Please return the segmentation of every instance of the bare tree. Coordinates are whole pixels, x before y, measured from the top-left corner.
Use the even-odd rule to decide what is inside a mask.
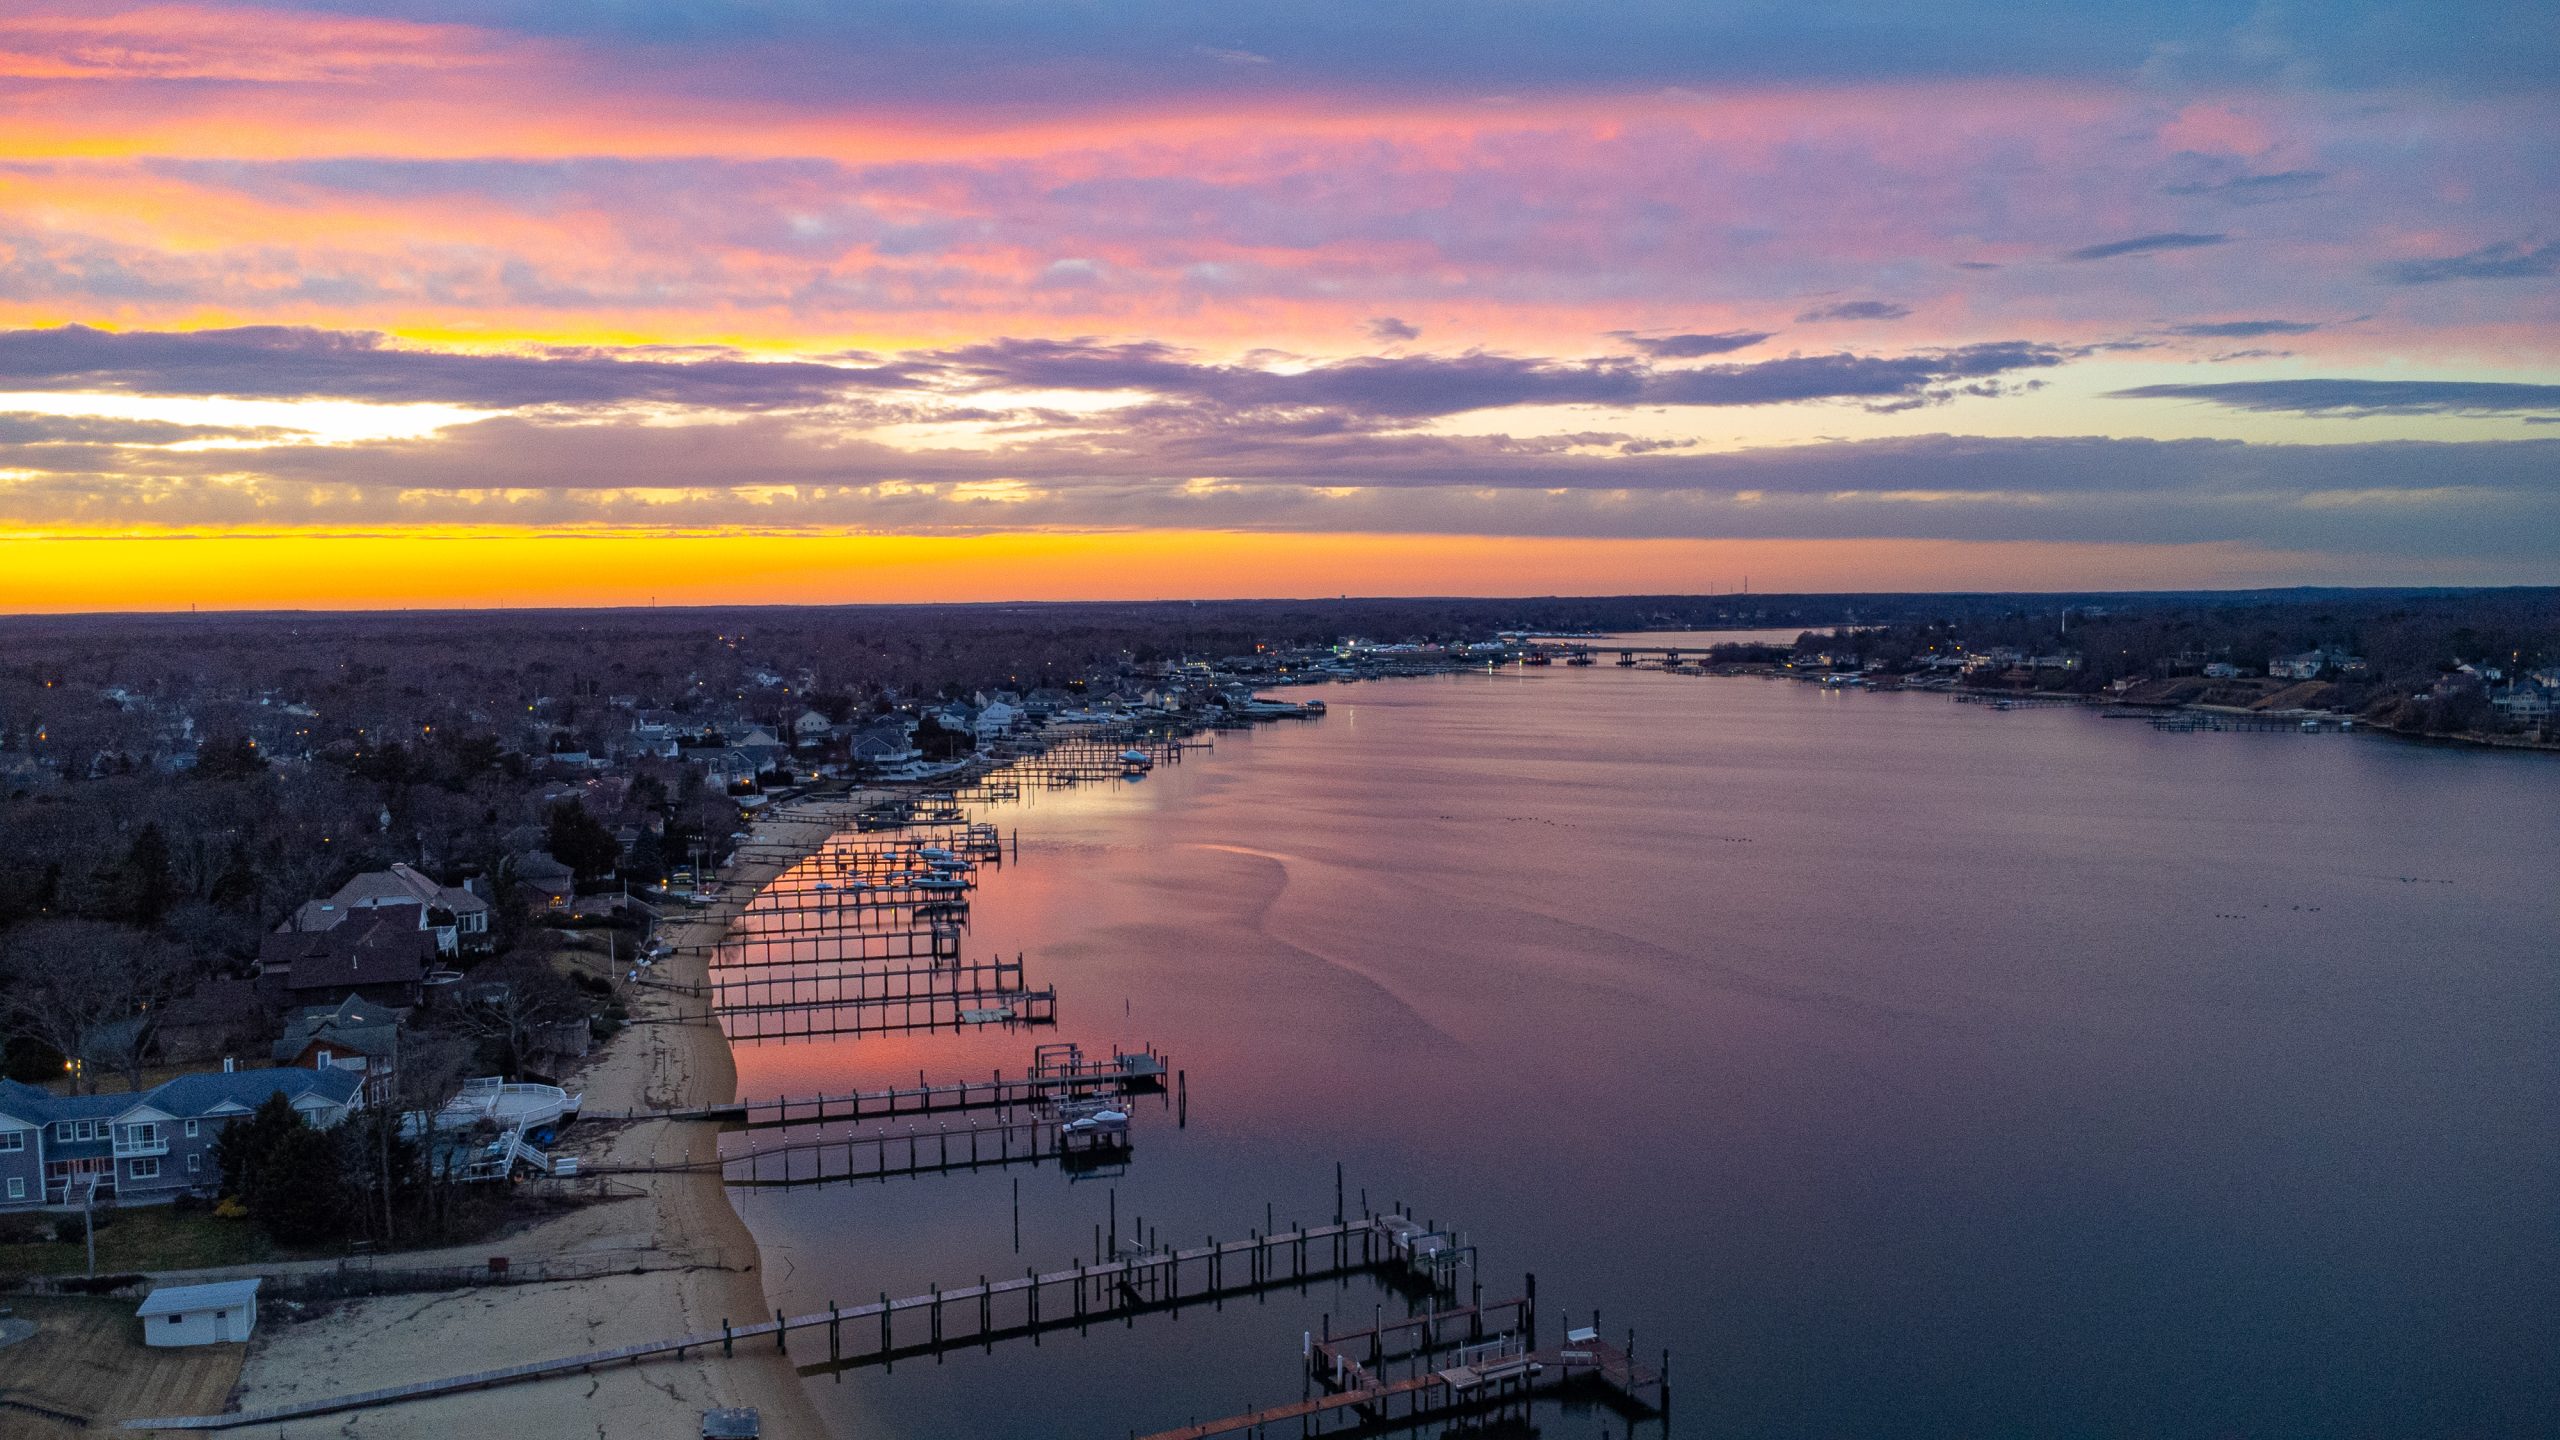
[[[10,930],[0,954],[0,1030],[42,1044],[67,1058],[82,1089],[94,1094],[97,1078],[85,1062],[102,1051],[137,1090],[157,1010],[181,992],[194,973],[188,953],[154,935],[102,921],[49,918]]]
[[[568,1021],[584,1019],[591,1010],[589,998],[547,961],[520,951],[475,970],[458,1022],[466,1031],[494,1043],[502,1068],[510,1074],[520,1073],[541,1032]]]

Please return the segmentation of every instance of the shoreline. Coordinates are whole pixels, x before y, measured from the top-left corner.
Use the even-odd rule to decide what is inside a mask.
[[[234,1397],[240,1409],[372,1389],[771,1318],[760,1251],[717,1170],[613,1177],[596,1183],[608,1197],[484,1245],[404,1254],[401,1262],[474,1264],[498,1253],[515,1260],[632,1265],[591,1279],[379,1297],[342,1303],[299,1323],[262,1323]],[[696,1440],[703,1409],[738,1406],[757,1408],[767,1440],[825,1440],[829,1433],[787,1354],[745,1346],[729,1359],[710,1353],[301,1419],[241,1433],[283,1437],[605,1434],[671,1440]],[[606,1044],[580,1075],[588,1100],[613,1110],[707,1106],[736,1099],[736,1066],[726,1035],[714,1024],[680,1018],[681,1002],[666,991],[635,991],[632,1023]],[[735,904],[669,921],[664,930],[677,946],[716,944],[754,893],[834,831],[814,822],[757,821],[750,833],[793,856],[738,864],[722,879]],[[649,1120],[567,1137],[582,1160],[642,1163],[707,1155],[718,1143],[717,1122]],[[708,977],[708,955],[678,951],[657,967],[670,981],[693,986]],[[647,1206],[645,1226],[629,1209]]]

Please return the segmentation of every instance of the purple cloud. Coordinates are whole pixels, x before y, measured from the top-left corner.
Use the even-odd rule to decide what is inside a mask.
[[[2560,413],[2560,385],[2492,382],[2434,381],[2384,381],[2349,379],[2304,379],[2210,383],[2155,384],[2108,392],[2108,399],[2184,399],[2247,411],[2342,416],[2393,415],[2546,415]]]
[[[1611,331],[1610,335],[1651,358],[1675,360],[1702,358],[1730,353],[1755,346],[1772,338],[1773,332],[1737,331],[1674,334],[1648,337],[1629,331]]]
[[[2325,328],[2322,323],[2273,320],[2244,320],[2239,321],[2194,323],[2172,326],[2169,333],[2190,338],[2218,338],[2235,339],[2262,338],[2267,336],[2308,334]]]
[[[2560,240],[2529,248],[2511,241],[2497,243],[2457,256],[2389,262],[2379,267],[2377,273],[2385,280],[2398,285],[2422,285],[2462,279],[2506,279],[2546,277],[2560,271]]]
[[[550,349],[528,354],[496,354],[395,347],[381,333],[267,326],[191,331],[111,332],[77,324],[45,329],[0,332],[0,384],[19,389],[272,399],[324,397],[382,402],[438,402],[503,408],[654,403],[753,409],[818,404],[855,388],[905,389],[916,383],[912,372],[894,365],[864,367],[722,358],[661,359],[650,350]]]
[[[2203,234],[2180,232],[2162,232],[2088,246],[2064,253],[2060,258],[2070,262],[2089,262],[2131,255],[2214,246],[2229,243],[2230,236],[2220,233]]]
[[[1909,306],[1883,300],[1849,300],[1818,306],[1796,316],[1799,323],[1814,323],[1830,321],[1893,320],[1905,318],[1913,313]]]

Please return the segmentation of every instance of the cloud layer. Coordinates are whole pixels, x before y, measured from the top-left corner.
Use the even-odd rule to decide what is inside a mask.
[[[972,0],[934,7],[388,0],[115,6],[27,0],[0,31],[0,525],[585,523],[967,530],[1026,526],[2231,544],[2505,556],[2513,571],[2560,578],[2549,425],[2560,420],[2559,10],[2211,0],[2073,11],[1817,0],[1780,7],[1505,5],[1300,0],[1243,9],[1158,0],[1045,8]]]

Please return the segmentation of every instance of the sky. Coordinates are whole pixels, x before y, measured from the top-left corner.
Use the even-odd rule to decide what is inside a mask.
[[[2544,3],[2050,3],[1025,0],[362,0],[259,6],[13,1],[0,33],[0,611],[1454,593],[1501,594],[2560,582],[2560,8]]]

